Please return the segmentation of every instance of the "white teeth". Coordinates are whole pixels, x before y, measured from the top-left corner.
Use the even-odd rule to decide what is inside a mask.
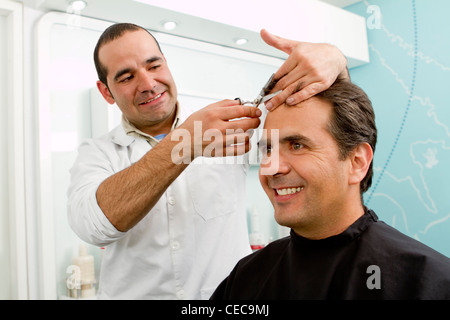
[[[304,189],[304,187],[298,187],[296,188],[292,188],[276,189],[276,191],[278,195],[285,195],[297,193]]]
[[[144,104],[150,103],[151,102],[161,97],[162,93],[158,95],[152,99],[149,100],[143,103]]]

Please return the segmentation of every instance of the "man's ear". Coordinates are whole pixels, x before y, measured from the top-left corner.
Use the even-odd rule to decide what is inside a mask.
[[[101,81],[97,81],[97,87],[100,92],[106,101],[110,104],[114,104],[115,102],[115,100],[111,94],[108,87]]]
[[[351,166],[349,173],[349,184],[358,184],[363,180],[366,175],[372,161],[373,157],[373,151],[371,147],[368,143],[360,143],[350,154]]]

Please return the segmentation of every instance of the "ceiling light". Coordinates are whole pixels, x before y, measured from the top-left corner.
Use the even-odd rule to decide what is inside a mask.
[[[174,21],[166,21],[162,23],[162,24],[164,28],[165,29],[171,31],[169,30],[173,30],[179,25]]]
[[[74,11],[80,11],[86,8],[88,3],[82,0],[73,0],[75,1],[71,1],[69,4]]]
[[[238,45],[243,45],[247,43],[248,41],[247,39],[243,38],[237,38],[239,39],[235,39],[234,42]]]

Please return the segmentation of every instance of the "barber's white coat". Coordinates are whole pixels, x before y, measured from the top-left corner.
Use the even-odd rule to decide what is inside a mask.
[[[96,190],[102,181],[139,160],[151,147],[145,140],[126,135],[121,125],[101,138],[88,140],[80,146],[77,160],[71,171],[71,182],[68,193],[68,213],[70,226],[81,239],[93,245],[106,247],[102,263],[100,277],[100,298],[127,299],[207,299],[232,269],[238,260],[251,252],[249,248],[245,200],[245,185],[247,165],[239,164],[223,164],[222,158],[212,159],[199,158],[198,161],[207,160],[208,164],[196,164],[197,159],[175,180],[148,214],[133,228],[127,232],[120,232],[111,224],[99,207],[96,200]]]

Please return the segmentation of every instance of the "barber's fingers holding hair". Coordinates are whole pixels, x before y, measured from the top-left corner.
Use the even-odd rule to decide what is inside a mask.
[[[285,102],[289,105],[293,105],[301,102],[329,88],[339,76],[348,77],[347,65],[347,61],[339,49],[329,44],[318,44],[296,41],[283,38],[272,34],[263,29],[261,32],[261,37],[267,44],[276,48],[290,55],[275,74],[274,79],[278,81],[272,91],[273,92],[284,90],[265,104],[270,111],[274,109]]]

